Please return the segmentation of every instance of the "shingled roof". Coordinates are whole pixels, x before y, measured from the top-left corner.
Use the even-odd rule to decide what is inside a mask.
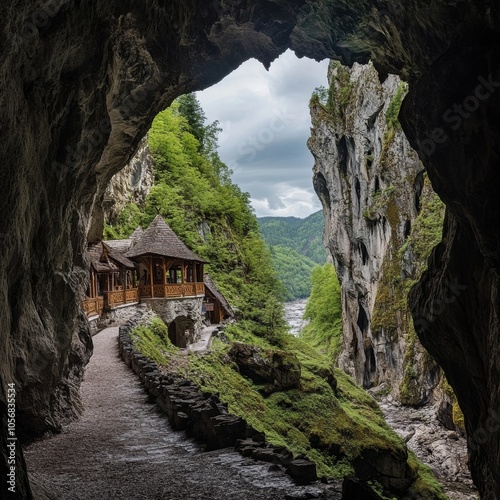
[[[225,298],[219,290],[209,275],[205,273],[204,278],[204,282],[205,286],[214,297],[218,300],[228,316],[234,317],[234,313],[231,308],[229,304]]]
[[[126,257],[110,248],[102,242],[89,246],[88,251],[92,265],[97,272],[119,272],[122,268],[122,266],[129,269],[135,269],[135,263],[131,261]]]
[[[124,255],[129,258],[137,257],[148,254],[152,254],[191,261],[206,262],[189,249],[177,236],[160,215],[157,215],[151,224],[143,233],[138,235],[136,240],[128,251]]]

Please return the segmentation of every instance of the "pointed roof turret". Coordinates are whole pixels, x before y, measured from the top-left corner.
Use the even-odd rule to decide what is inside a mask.
[[[148,228],[141,234],[136,235],[135,242],[125,254],[126,257],[131,258],[137,257],[148,254],[153,254],[168,257],[201,262],[206,262],[189,249],[179,238],[159,214],[158,214]]]

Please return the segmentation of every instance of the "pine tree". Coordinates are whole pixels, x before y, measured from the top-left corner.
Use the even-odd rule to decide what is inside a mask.
[[[187,119],[190,128],[188,131],[200,142],[200,149],[203,149],[206,145],[206,128],[205,126],[206,116],[194,92],[190,94],[184,95],[178,98],[177,101],[179,105],[178,112]]]

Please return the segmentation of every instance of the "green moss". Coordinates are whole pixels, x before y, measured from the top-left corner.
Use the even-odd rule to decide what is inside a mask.
[[[372,203],[369,208],[368,208],[363,211],[363,215],[366,219],[374,221],[379,219],[387,210],[387,207],[390,206],[394,198],[394,194],[396,189],[393,185],[389,185],[384,190],[375,192],[372,199]]]
[[[465,432],[465,427],[464,416],[462,411],[457,401],[453,404],[452,411],[453,423],[463,432]]]
[[[465,432],[465,427],[464,416],[462,411],[459,405],[455,394],[452,387],[449,384],[444,374],[443,374],[440,381],[441,387],[451,400],[452,404],[452,416],[453,422],[457,428],[464,432]]]
[[[143,325],[138,326],[131,331],[131,338],[134,346],[137,350],[157,363],[167,365],[171,355],[176,353],[180,350],[172,344],[168,336],[168,329],[164,322],[159,317],[155,317],[147,323]]]
[[[228,361],[227,356],[228,347],[218,343],[214,352],[201,357],[195,355],[189,356],[189,367],[186,375],[201,385],[205,390],[218,392],[222,400],[228,403],[230,411],[243,417],[258,430],[264,432],[271,444],[288,446],[295,454],[304,454],[317,463],[319,474],[339,478],[353,471],[348,464],[367,449],[375,449],[392,451],[405,449],[400,439],[386,424],[376,402],[344,373],[333,368],[330,361],[312,350],[307,344],[291,337],[286,348],[299,359],[302,368],[301,389],[273,392],[267,397],[259,392],[259,388],[240,375]],[[335,374],[338,383],[337,396],[323,375],[328,372]],[[311,435],[318,444],[315,448],[311,443]]]
[[[330,86],[326,109],[332,113],[337,115],[341,118],[345,118],[347,108],[354,86],[354,82],[351,81],[351,70],[337,61],[332,61],[331,63],[334,68],[332,81]]]
[[[269,392],[240,375],[235,365],[228,356],[229,345],[214,338],[211,351],[203,354],[189,353],[187,361],[177,368],[185,376],[194,381],[204,390],[218,393],[221,400],[227,403],[231,413],[242,416],[256,429],[265,433],[269,443],[288,447],[295,455],[303,454],[316,463],[319,475],[340,479],[354,474],[353,461],[369,453],[386,453],[397,456],[406,453],[406,446],[396,433],[387,425],[375,400],[342,371],[334,367],[330,357],[322,354],[301,339],[288,335],[282,342],[282,352],[300,363],[301,369],[300,387],[284,391]],[[165,325],[155,319],[146,325],[134,329],[133,336],[135,346],[145,354],[151,353],[155,360],[168,364],[176,351],[169,342]],[[240,325],[234,325],[226,330],[227,336],[236,341],[242,341],[269,349],[273,348],[265,339],[255,336]],[[419,476],[417,488],[430,494],[427,498],[437,498],[435,484],[427,477]],[[420,473],[421,464],[414,460],[409,465]]]
[[[405,404],[413,405],[420,401],[420,374],[424,373],[434,361],[419,345],[412,321],[407,301],[408,293],[426,268],[428,258],[432,250],[440,242],[444,215],[444,206],[437,195],[433,192],[429,180],[425,176],[424,187],[421,199],[421,211],[414,222],[410,235],[404,243],[396,237],[402,217],[396,201],[399,187],[387,197],[385,205],[378,209],[380,214],[384,214],[391,226],[393,237],[382,267],[382,277],[378,287],[372,322],[372,332],[376,337],[383,331],[385,336],[395,340],[404,334],[406,342],[406,347],[403,364],[404,368],[403,377],[399,388],[401,401]],[[415,266],[414,276],[404,276],[402,264],[405,255],[410,249],[413,255],[413,262]]]
[[[441,241],[443,224],[445,212],[445,206],[438,196],[432,189],[429,179],[425,175],[424,182],[424,188],[421,199],[421,210],[413,225],[411,234],[403,246],[398,250],[400,259],[410,247],[415,257],[414,261],[417,267],[414,280],[418,280],[427,266],[427,260],[433,248]]]
[[[404,368],[403,377],[399,387],[400,399],[403,404],[408,405],[417,405],[420,401],[420,382],[417,370],[419,367],[417,360],[417,338],[412,321],[409,324],[409,330],[406,339],[407,340],[404,360],[403,364]]]
[[[418,478],[411,486],[404,498],[407,498],[413,500],[426,500],[430,499],[437,500],[446,500],[448,498],[444,492],[442,487],[436,479],[431,469],[426,465],[421,463],[417,458],[414,453],[410,451],[408,463],[413,470],[417,472]]]
[[[398,119],[403,99],[408,91],[408,84],[405,82],[400,82],[396,91],[389,104],[387,108],[385,117],[387,125],[389,130],[394,129],[400,129],[401,127]]]

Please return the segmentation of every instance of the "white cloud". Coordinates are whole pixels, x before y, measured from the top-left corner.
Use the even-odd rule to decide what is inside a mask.
[[[245,191],[250,193],[253,205],[258,215],[295,215],[306,216],[319,209],[320,205],[312,189],[312,172],[313,159],[307,148],[306,143],[310,133],[309,99],[315,87],[326,84],[326,79],[328,60],[320,63],[307,59],[298,59],[291,51],[287,51],[271,65],[269,72],[256,60],[247,61],[217,85],[197,94],[209,122],[218,120],[223,130],[219,138],[221,159],[235,170],[233,180]],[[283,182],[287,182],[288,194],[283,191]],[[293,208],[289,196],[295,196]],[[307,198],[297,193],[309,193]]]
[[[252,198],[251,201],[258,217],[271,216],[292,216],[302,218],[306,217],[312,213],[320,210],[321,206],[318,199],[312,189],[305,189],[285,184],[280,184],[275,186],[275,203],[271,202],[267,197],[262,199]]]

